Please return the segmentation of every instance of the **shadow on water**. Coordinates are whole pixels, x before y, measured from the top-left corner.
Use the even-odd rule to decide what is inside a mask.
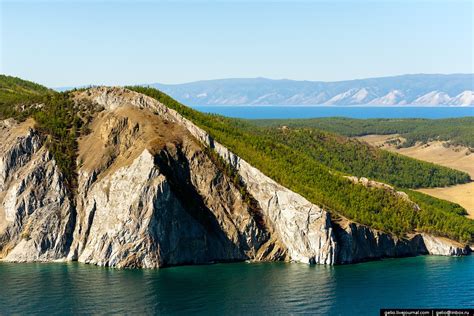
[[[381,307],[474,307],[474,256],[462,258],[428,257],[394,259],[344,266],[314,266],[292,263],[243,263],[177,267],[155,270],[122,270],[92,266],[76,263],[24,264],[0,263],[0,314],[21,313],[97,313],[184,313],[213,314],[258,313],[273,314],[277,313],[346,314],[376,315]]]

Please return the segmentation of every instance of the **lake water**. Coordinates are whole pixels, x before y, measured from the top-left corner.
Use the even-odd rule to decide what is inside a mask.
[[[474,256],[457,258],[428,256],[421,256],[412,258],[394,259],[351,265],[330,267],[314,265],[279,263],[265,263],[253,264],[243,263],[177,267],[158,270],[124,270],[104,268],[76,263],[22,264],[0,263],[0,314],[18,313],[23,314],[107,313],[118,314],[128,313],[141,314],[145,313],[186,314],[277,314],[300,313],[342,315],[378,315],[380,307],[454,307],[474,308]]]
[[[474,107],[412,107],[408,106],[400,107],[345,107],[323,106],[195,106],[194,108],[203,112],[220,114],[225,116],[238,118],[257,119],[307,118],[326,117],[332,117],[369,118],[430,118],[430,119],[474,116]]]

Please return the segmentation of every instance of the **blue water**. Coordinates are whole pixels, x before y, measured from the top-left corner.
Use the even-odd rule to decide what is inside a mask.
[[[318,106],[195,106],[195,108],[203,112],[219,114],[230,117],[254,119],[313,118],[320,117],[333,117],[337,116],[341,117],[358,118],[362,119],[367,118],[427,118],[432,119],[474,116],[474,107],[411,107],[407,106],[403,107],[352,107]]]
[[[23,314],[107,313],[116,314],[130,313],[139,314],[148,313],[181,314],[285,314],[294,313],[344,315],[378,315],[379,309],[385,307],[454,307],[474,308],[474,256],[458,258],[426,256],[412,258],[394,259],[344,266],[311,266],[303,264],[271,263],[252,264],[242,263],[179,267],[156,270],[119,270],[75,263],[27,264],[0,263],[0,314],[18,313]]]

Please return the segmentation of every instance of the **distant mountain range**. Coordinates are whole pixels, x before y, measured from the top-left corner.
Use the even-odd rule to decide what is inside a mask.
[[[155,83],[146,85],[157,88],[183,103],[190,105],[347,105],[420,105],[474,106],[474,74],[452,74],[448,75],[426,74],[397,76],[333,82],[282,80],[275,80],[263,78],[235,79],[224,79],[192,82],[183,84],[165,84]]]

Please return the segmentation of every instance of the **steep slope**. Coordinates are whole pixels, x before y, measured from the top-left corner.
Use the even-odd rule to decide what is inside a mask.
[[[44,145],[44,139],[33,128],[34,122],[30,120],[20,124],[12,120],[0,121],[0,256],[11,261],[44,261],[60,259],[66,255],[71,241],[69,237],[72,232],[75,216],[70,194],[64,183],[64,179],[54,159]]]
[[[305,200],[300,196],[284,188],[262,174],[246,163],[246,173],[240,175],[253,200],[258,201],[258,211],[263,213],[263,226],[283,247],[279,250],[271,243],[266,246],[272,250],[263,250],[263,252],[273,251],[279,253],[288,253],[289,259],[308,262],[329,263],[334,263],[334,255],[331,251],[334,242],[329,225],[329,215],[318,207]],[[194,144],[194,149],[190,151],[190,145],[188,141],[175,149],[170,148],[153,155],[155,160],[159,165],[165,163],[164,169],[168,169],[169,178],[174,179],[174,189],[185,197],[193,197],[209,202],[213,201],[212,195],[215,191],[209,191],[209,187],[213,185],[222,176],[216,168],[209,170],[203,169],[210,157],[205,154],[199,142]],[[82,97],[88,98],[112,111],[122,111],[122,107],[127,105],[137,107],[144,111],[148,110],[159,114],[169,126],[157,132],[169,134],[170,125],[183,126],[177,128],[182,136],[191,133],[188,137],[195,137],[209,145],[209,138],[204,132],[172,110],[148,97],[126,90],[103,88],[85,92]],[[232,201],[220,202],[228,208],[232,208],[226,212],[233,212],[235,207],[234,199],[242,199],[242,195],[236,187]],[[197,178],[189,192],[183,189],[183,184],[193,182],[194,173],[206,175],[207,181],[203,183],[203,179]],[[218,260],[255,259],[255,255],[249,256],[212,258],[207,260]],[[179,158],[187,158],[183,161],[187,166],[178,179],[174,174],[181,168]],[[208,205],[203,207],[209,212],[214,212],[218,208]],[[228,182],[225,186],[235,186],[230,179],[223,179]],[[213,214],[212,218],[226,218],[221,214]],[[216,189],[217,198],[222,194],[221,189]],[[128,157],[129,154],[120,153],[120,157]],[[97,123],[100,127],[109,125]],[[244,219],[242,223],[248,223],[248,219]],[[164,234],[164,238],[169,238],[169,234]],[[93,144],[101,143],[94,139]],[[143,120],[138,120],[133,124],[137,124]],[[108,135],[104,139],[111,139]],[[222,249],[229,249],[228,245]],[[117,144],[111,145],[114,149]],[[132,112],[137,110],[127,109]],[[254,177],[251,182],[249,177]],[[178,230],[177,234],[183,233]]]
[[[469,248],[452,241],[427,235],[415,234],[398,237],[348,220],[308,200],[278,183],[216,141],[205,131],[173,109],[150,97],[122,88],[95,88],[74,93],[75,102],[87,100],[103,109],[95,115],[86,133],[78,139],[77,168],[77,186],[71,186],[45,144],[46,136],[35,130],[33,121],[18,123],[12,120],[3,121],[0,136],[0,235],[0,257],[8,261],[30,261],[71,260],[114,267],[158,267],[174,265],[247,260],[284,260],[325,264],[349,263],[385,257],[425,254],[459,255],[469,253]],[[353,189],[382,194],[398,199],[399,194],[391,188],[366,187],[362,184],[353,184]],[[413,202],[406,200],[406,205],[413,208]]]
[[[249,259],[255,257],[270,236],[264,226],[259,228],[237,188],[221,175],[196,141],[191,138],[187,132],[175,124],[167,123],[147,111],[126,107],[107,112],[93,122],[92,133],[80,142],[81,154],[78,159],[84,163],[80,170],[78,197],[78,213],[79,219],[71,257],[80,261],[104,265],[157,267],[163,265]],[[277,254],[282,255],[285,250],[279,249]],[[270,241],[267,246],[276,247]]]

